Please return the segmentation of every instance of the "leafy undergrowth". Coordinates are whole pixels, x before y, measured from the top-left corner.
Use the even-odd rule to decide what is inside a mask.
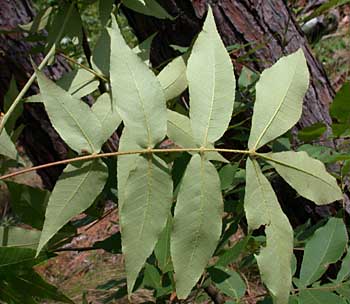
[[[66,252],[61,252],[58,257],[50,260],[36,269],[45,279],[56,286],[76,303],[82,303],[83,294],[89,303],[105,303],[109,299],[108,303],[128,303],[127,298],[113,300],[113,294],[118,290],[114,287],[107,290],[102,288],[106,283],[120,280],[125,277],[122,256],[109,253],[102,250],[91,250],[93,251],[77,252],[72,251]],[[64,247],[75,248],[85,248],[90,247],[97,241],[104,239],[118,231],[118,226],[115,224],[117,220],[117,211],[114,210],[102,220],[95,224],[93,223],[78,230],[79,236],[75,238],[68,244]],[[144,302],[150,298],[149,294],[144,291],[140,294],[135,294],[133,301],[135,303]]]
[[[315,53],[323,64],[335,90],[338,91],[344,82],[350,78],[350,5],[346,5],[339,9],[340,19],[338,28],[336,32],[326,36],[314,46]]]

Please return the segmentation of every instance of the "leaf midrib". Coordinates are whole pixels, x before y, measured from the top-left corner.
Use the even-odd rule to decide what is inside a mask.
[[[338,190],[340,189],[336,188],[327,181],[326,181],[318,176],[313,174],[312,172],[306,171],[301,168],[296,167],[291,164],[283,162],[284,161],[274,159],[263,154],[260,154],[261,157],[265,159],[280,165],[286,167],[290,168],[303,173],[312,177],[325,183],[330,187],[335,190],[340,191]]]

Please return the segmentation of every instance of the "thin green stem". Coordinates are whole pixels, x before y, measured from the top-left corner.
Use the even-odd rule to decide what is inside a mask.
[[[214,148],[172,148],[170,149],[148,149],[125,151],[111,152],[107,153],[95,154],[87,155],[69,159],[48,163],[41,165],[28,168],[0,176],[0,180],[8,179],[9,178],[20,175],[37,170],[38,170],[55,166],[60,165],[72,163],[80,161],[85,161],[102,158],[113,157],[117,157],[129,155],[140,154],[168,153],[191,152],[205,153],[210,152],[218,152],[233,153],[251,155],[256,155],[256,153],[251,151],[245,150],[226,149]]]
[[[0,134],[1,134],[4,128],[6,123],[18,104],[22,99],[31,86],[35,80],[36,76],[35,72],[34,72],[29,79],[16,98],[8,110],[3,117],[3,118],[0,124]],[[45,57],[38,67],[39,70],[42,70],[46,65],[54,54],[55,52],[56,45],[61,37],[72,12],[74,6],[73,1],[67,12],[67,14],[61,28],[59,33],[58,34],[54,43]]]

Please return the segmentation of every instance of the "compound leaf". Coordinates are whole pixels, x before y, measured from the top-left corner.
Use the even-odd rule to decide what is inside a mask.
[[[336,179],[327,172],[323,163],[308,156],[306,152],[302,151],[300,152],[288,151],[286,152],[274,153],[266,155],[266,159],[287,182],[302,196],[320,205],[328,204],[332,202],[343,198],[342,192],[337,183]]]
[[[131,294],[139,272],[154,249],[159,237],[166,225],[172,202],[172,180],[167,168],[167,164],[157,157],[149,158],[142,156],[138,156],[135,168],[131,170],[123,189],[119,189],[123,194],[123,202],[120,211],[120,219],[122,235],[122,246],[125,257],[125,263],[128,287],[128,293]]]
[[[36,72],[42,99],[51,122],[55,129],[66,143],[74,150],[79,153],[98,153],[103,143],[100,136],[101,128],[101,124],[97,117],[91,110],[87,104],[73,97],[67,92],[46,77],[42,72],[37,70]]]
[[[126,44],[114,17],[112,20],[112,27],[109,31],[111,42],[110,74],[111,86],[114,101],[113,102],[117,107],[119,113],[126,127],[132,130],[134,141],[143,148],[152,147],[163,139],[166,134],[166,103],[163,91],[159,82],[154,74],[147,66]]]
[[[91,206],[96,198],[100,193],[102,191],[108,177],[107,169],[103,162],[99,160],[93,160],[91,161],[69,164],[65,169],[59,179],[50,197],[46,211],[45,220],[37,252],[38,254],[51,238],[66,224],[75,216],[79,214]]]
[[[279,204],[276,196],[269,182],[262,172],[257,161],[249,159],[247,160],[246,175],[246,185],[244,206],[249,228],[251,230],[257,229],[261,226],[265,226],[266,242],[266,247],[262,248],[259,255],[256,256],[262,279],[278,304],[287,304],[291,285],[291,262],[293,250],[293,231],[287,217],[283,212]]]
[[[223,205],[223,201],[220,186],[220,181],[215,167],[208,161],[196,153],[192,158],[186,169],[178,195],[173,224],[173,230],[171,238],[171,254],[175,272],[177,296],[181,299],[185,299],[191,291],[192,287],[196,284],[214,252],[221,234]]]
[[[194,44],[191,55],[188,61],[187,74],[190,96],[190,114],[193,137],[197,145],[205,147],[212,144],[222,136],[228,127],[232,115],[235,93],[235,79],[233,69],[230,58],[221,39],[216,27],[214,17],[210,7],[202,30]]]
[[[256,86],[256,98],[252,120],[252,126],[248,144],[249,149],[256,150],[286,132],[295,125],[301,116],[303,99],[308,87],[309,81],[309,73],[305,57],[301,48],[298,51],[288,56],[279,59],[271,68],[264,70]]]

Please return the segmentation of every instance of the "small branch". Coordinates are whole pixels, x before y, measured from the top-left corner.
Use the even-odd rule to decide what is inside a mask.
[[[18,104],[20,102],[35,80],[36,76],[35,72],[34,72],[29,79],[16,98],[13,102],[8,110],[3,117],[3,118],[0,125],[0,134],[1,134],[4,128],[6,123]],[[59,33],[58,34],[54,43],[45,57],[38,67],[39,70],[42,70],[46,65],[54,54],[55,53],[56,45],[59,41],[59,40],[62,35],[72,12],[74,6],[73,1],[67,12],[67,14],[65,18]]]
[[[128,151],[122,151],[106,153],[96,154],[87,155],[69,159],[48,163],[42,165],[36,166],[7,174],[2,176],[0,176],[0,180],[8,179],[8,178],[24,174],[29,172],[59,165],[67,164],[80,161],[85,161],[102,158],[111,157],[117,157],[129,155],[140,154],[167,153],[192,152],[206,153],[209,152],[219,152],[232,153],[252,155],[258,155],[255,151],[241,150],[230,149],[210,148],[172,148],[170,149],[148,149]]]
[[[211,299],[215,304],[221,304],[225,303],[225,299],[224,298],[213,285],[209,285],[208,287],[204,288],[205,291]]]
[[[108,82],[108,80],[105,76],[100,74],[86,66],[78,62],[72,58],[68,56],[62,52],[59,52],[60,56],[61,56],[67,60],[68,61],[79,66],[80,67],[91,73],[98,78],[103,81]]]

